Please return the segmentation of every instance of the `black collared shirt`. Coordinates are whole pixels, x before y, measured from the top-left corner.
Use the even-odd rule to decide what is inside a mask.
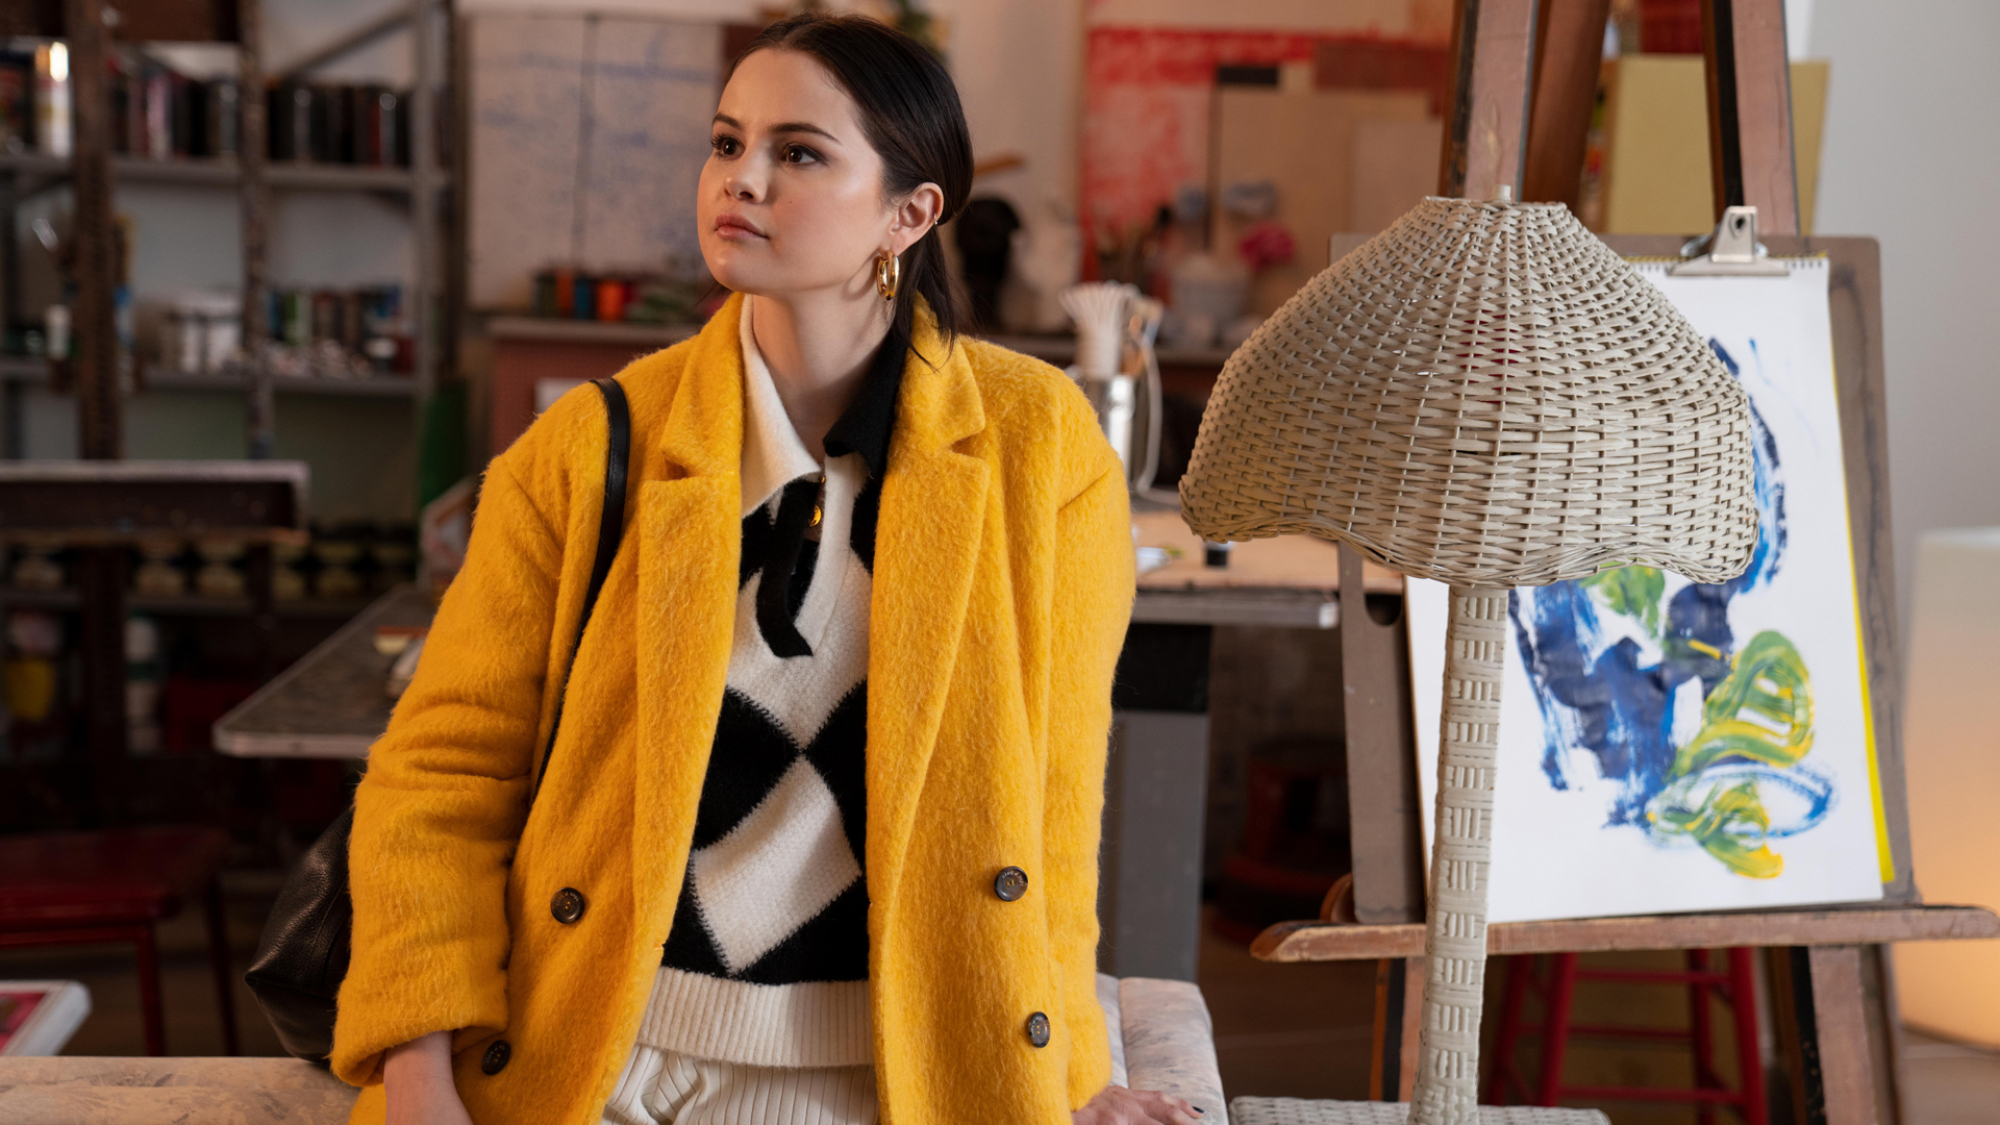
[[[859,453],[867,464],[871,477],[878,479],[885,474],[901,384],[909,350],[908,342],[892,332],[879,348],[854,399],[828,432],[823,443],[828,457]]]
[[[817,561],[817,542],[807,537],[818,500],[819,484],[804,478],[785,485],[775,517],[763,506],[744,517],[739,586],[761,570],[789,574],[789,582],[764,582],[759,590],[757,619],[773,651],[782,656],[810,656],[810,648],[792,624],[809,589]],[[882,480],[886,472],[902,379],[909,350],[908,342],[892,333],[877,351],[854,398],[822,441],[827,458],[859,453],[868,471],[868,480],[855,499],[850,526],[850,546],[872,573]]]

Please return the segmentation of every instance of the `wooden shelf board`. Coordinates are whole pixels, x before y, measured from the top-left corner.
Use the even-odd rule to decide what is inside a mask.
[[[274,389],[277,394],[347,397],[407,398],[417,395],[416,379],[408,375],[385,375],[358,378],[278,377],[274,379]],[[231,375],[148,369],[145,391],[213,391],[242,392],[247,389],[244,379]],[[49,374],[47,360],[34,357],[0,356],[0,381],[46,383]]]
[[[415,189],[413,171],[403,167],[277,162],[266,163],[266,182],[277,189],[409,192]],[[233,186],[240,178],[238,165],[233,159],[205,158],[180,158],[164,160],[119,156],[112,158],[113,178],[127,182]],[[36,174],[54,177],[68,177],[72,166],[70,158],[36,153],[0,154],[0,172]],[[448,176],[441,171],[435,175],[440,187],[448,182]]]
[[[358,397],[407,398],[416,396],[417,388],[414,376],[387,375],[349,378],[307,377],[276,377],[273,381],[275,393],[282,394]],[[242,392],[247,389],[246,381],[237,376],[173,371],[155,371],[148,374],[146,389],[167,391],[184,390],[194,391],[205,390]]]
[[[1652,916],[1493,924],[1488,931],[1489,955],[1701,948],[1740,946],[1849,945],[1928,940],[2000,939],[2000,916],[1979,906],[1877,906]],[[1261,960],[1279,962],[1335,961],[1409,957],[1424,954],[1423,924],[1368,925],[1305,921],[1281,923],[1267,928],[1252,945],[1252,954]]]
[[[247,616],[253,608],[248,596],[214,597],[196,595],[152,596],[133,593],[128,595],[127,609],[132,612],[171,616],[209,617]],[[306,598],[274,601],[274,612],[281,617],[303,618],[320,617],[351,618],[372,604],[367,600]],[[0,606],[18,609],[74,610],[80,605],[76,591],[69,589],[50,591],[0,589]]]
[[[486,322],[487,332],[496,339],[526,341],[664,347],[692,337],[700,331],[701,324],[651,324],[524,316],[495,316]]]

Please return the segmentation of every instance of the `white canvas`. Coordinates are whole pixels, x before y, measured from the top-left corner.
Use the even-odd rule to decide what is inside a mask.
[[[1791,260],[1787,278],[1673,278],[1658,263],[1639,266],[1709,341],[1749,392],[1757,422],[1760,544],[1750,571],[1730,584],[1697,588],[1672,573],[1636,571],[1514,592],[1503,694],[1490,908],[1495,922],[1852,902],[1881,898],[1877,800],[1849,531],[1824,259]],[[1408,606],[1426,848],[1431,837],[1447,604],[1443,584],[1412,580]],[[1809,727],[1798,700],[1810,696]]]

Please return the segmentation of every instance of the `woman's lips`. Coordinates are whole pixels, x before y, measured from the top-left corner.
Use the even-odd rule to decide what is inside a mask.
[[[728,214],[717,216],[713,225],[718,236],[730,240],[746,240],[765,237],[764,233],[753,223],[739,216]]]

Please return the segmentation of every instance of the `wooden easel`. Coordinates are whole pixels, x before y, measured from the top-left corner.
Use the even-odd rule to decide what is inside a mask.
[[[1494,925],[1488,936],[1492,954],[1758,946],[1765,949],[1774,1022],[1798,1125],[1901,1125],[1905,1120],[1899,1027],[1886,942],[2000,937],[2000,918],[1981,908],[1921,905],[1911,870],[1900,726],[1900,690],[1887,488],[1879,251],[1873,239],[1799,236],[1782,0],[1703,0],[1715,213],[1746,204],[1757,208],[1759,233],[1774,256],[1826,255],[1854,553],[1882,789],[1895,876],[1880,901],[1864,907]],[[1424,894],[1404,623],[1378,624],[1361,606],[1358,557],[1343,548],[1341,636],[1355,867],[1350,891],[1331,898],[1325,920],[1276,925],[1260,936],[1252,952],[1272,961],[1375,959],[1379,964],[1371,1098],[1407,1101],[1414,1076],[1422,970]],[[1524,200],[1576,203],[1609,0],[1459,0],[1455,14],[1452,87],[1439,176],[1440,195],[1490,199],[1503,184]],[[1625,256],[1679,256],[1682,237],[1615,235],[1606,242]]]

